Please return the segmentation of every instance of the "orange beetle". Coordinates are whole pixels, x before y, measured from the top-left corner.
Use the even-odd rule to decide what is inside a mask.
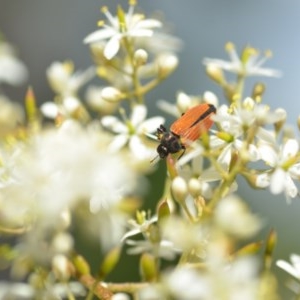
[[[204,103],[191,108],[184,113],[181,117],[172,124],[170,128],[170,132],[168,132],[162,124],[157,130],[157,136],[160,143],[157,148],[157,152],[160,158],[165,158],[169,154],[176,153],[183,149],[183,152],[179,158],[184,154],[186,147],[192,142],[196,140],[204,133],[208,131],[213,124],[213,120],[211,118],[212,114],[216,114],[216,108],[211,104]]]

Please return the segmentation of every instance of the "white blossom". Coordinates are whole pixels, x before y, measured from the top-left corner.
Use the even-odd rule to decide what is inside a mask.
[[[13,47],[9,44],[5,42],[0,42],[0,83],[4,83],[16,86],[17,85],[19,85],[23,83],[27,80],[28,75],[28,71],[26,67],[22,61],[16,57],[14,51]]]
[[[260,76],[279,77],[281,76],[281,72],[271,69],[266,68],[262,68],[262,66],[269,57],[271,52],[267,52],[262,58],[258,50],[248,46],[243,51],[240,58],[234,45],[231,43],[226,44],[226,49],[230,59],[230,61],[227,61],[219,59],[205,58],[202,63],[207,66],[213,66],[231,72],[235,73],[239,75],[250,76]]]
[[[287,199],[296,197],[298,193],[298,188],[292,179],[299,179],[300,173],[300,165],[299,160],[297,157],[299,149],[299,142],[295,139],[288,139],[281,146],[277,147],[275,145],[264,143],[259,146],[259,150],[262,160],[266,162],[266,164],[272,168],[271,172],[267,172],[260,174],[257,178],[257,182],[258,186],[265,187],[269,185],[271,193],[276,194],[285,193]]]
[[[128,144],[130,150],[133,154],[135,158],[143,160],[148,160],[153,158],[154,152],[153,145],[147,146],[150,144],[145,141],[146,134],[152,133],[156,132],[157,128],[164,123],[164,118],[158,116],[146,119],[147,109],[144,105],[136,105],[133,109],[130,118],[126,119],[122,123],[117,117],[111,116],[106,116],[102,118],[101,122],[104,127],[110,130],[116,134],[108,148],[109,151],[116,152]]]
[[[13,206],[17,210],[24,210],[23,214],[38,212],[43,214],[45,220],[55,222],[55,217],[66,208],[74,209],[82,199],[89,203],[91,212],[95,213],[102,209],[108,209],[120,201],[124,195],[133,189],[135,185],[134,174],[118,154],[111,154],[106,152],[106,145],[101,140],[101,135],[93,131],[84,130],[76,122],[70,121],[64,123],[60,130],[49,130],[33,138],[16,158],[18,162],[11,173],[12,183],[3,187],[0,191],[0,199],[13,198],[8,202],[11,207],[6,213],[14,215]],[[3,201],[4,209],[6,204]]]
[[[80,71],[74,72],[74,68],[73,64],[69,61],[62,62],[56,61],[50,65],[46,71],[47,78],[50,85],[53,90],[60,95],[65,96],[63,97],[70,96],[75,96],[80,88],[95,76],[95,67],[90,67],[84,71]]]
[[[119,9],[119,16],[113,16],[109,11],[107,7],[103,7],[102,11],[105,15],[109,23],[110,24],[102,23],[100,24],[104,27],[90,34],[84,39],[84,43],[90,44],[91,43],[95,43],[104,41],[108,40],[104,48],[104,56],[108,59],[112,59],[118,52],[120,48],[120,43],[123,38],[133,38],[150,37],[154,34],[154,29],[162,26],[161,22],[157,20],[153,19],[145,19],[143,15],[134,13],[134,5],[130,5],[127,14],[124,13],[123,10]],[[120,18],[121,13],[124,14],[124,22]]]

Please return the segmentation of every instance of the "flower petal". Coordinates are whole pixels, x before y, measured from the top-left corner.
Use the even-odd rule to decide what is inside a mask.
[[[163,111],[177,118],[180,116],[178,109],[176,106],[176,105],[170,103],[164,100],[158,100],[157,103],[157,107]]]
[[[278,155],[273,148],[269,145],[264,144],[260,146],[259,146],[258,150],[260,154],[261,159],[271,166],[274,167],[278,162]]]
[[[23,63],[19,60],[17,58],[13,57],[7,55],[0,58],[0,82],[4,82],[13,85],[19,85],[23,83],[27,78],[28,77],[28,73],[27,69]]]
[[[153,35],[153,31],[149,29],[132,29],[132,31],[131,29],[129,33],[128,31],[128,35],[134,37],[151,37]]]
[[[55,119],[57,116],[59,112],[59,110],[56,104],[52,102],[46,102],[42,104],[40,108],[43,115],[51,119]]]
[[[103,53],[105,57],[109,60],[113,58],[117,53],[119,51],[120,45],[120,40],[122,36],[123,35],[117,34],[116,34],[108,41],[104,49],[104,53]]]
[[[147,110],[146,106],[142,105],[135,105],[132,111],[131,119],[130,117],[131,122],[134,127],[138,127],[138,125],[142,123],[145,119],[147,114]]]
[[[155,155],[155,149],[147,146],[138,136],[134,135],[130,138],[129,145],[129,147],[135,158],[140,159],[150,159],[154,157]]]
[[[118,134],[109,145],[108,150],[112,152],[116,152],[123,148],[128,141],[129,138],[128,135],[124,134]]]
[[[114,116],[104,116],[101,121],[102,126],[103,126],[108,129],[116,133],[127,133],[128,131],[128,129],[119,119]]]
[[[288,196],[292,198],[295,198],[297,196],[298,192],[298,190],[294,182],[291,177],[287,174],[286,173],[285,184],[285,189],[287,193]]]
[[[285,171],[280,168],[277,168],[271,176],[270,189],[271,193],[276,194],[277,194],[281,193],[284,189],[285,185],[285,178],[286,174]]]
[[[143,19],[145,20],[140,20],[140,21],[136,23],[135,28],[144,28],[142,29],[149,28],[155,28],[162,27],[162,23],[159,21],[155,19]]]
[[[110,38],[114,35],[116,34],[115,30],[111,28],[106,28],[104,29],[100,29],[96,31],[93,32],[86,37],[83,41],[85,44],[98,42],[99,41]]]
[[[137,131],[142,134],[148,132],[146,133],[151,133],[156,131],[158,127],[162,124],[164,124],[165,120],[163,117],[158,116],[145,120],[142,124],[141,122],[140,126],[139,126]]]
[[[283,147],[282,153],[282,157],[285,159],[287,159],[291,157],[294,157],[297,153],[299,149],[299,145],[296,139],[290,139],[288,140],[287,140]]]
[[[259,174],[256,179],[256,182],[255,183],[257,187],[261,188],[265,188],[269,186],[270,182],[270,178],[269,174],[265,173],[261,174]]]
[[[276,263],[276,265],[294,277],[298,279],[300,279],[300,270],[295,268],[289,263],[283,260],[278,260]]]

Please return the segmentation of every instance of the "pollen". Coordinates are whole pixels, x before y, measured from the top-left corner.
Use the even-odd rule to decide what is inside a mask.
[[[235,50],[235,45],[231,42],[227,42],[225,45],[225,49],[227,52],[231,52],[231,51]]]
[[[99,20],[97,23],[98,28],[99,27],[103,27],[105,23],[104,20]]]
[[[137,3],[137,1],[135,0],[129,0],[129,5],[131,6],[135,6]]]
[[[270,58],[274,55],[273,54],[271,50],[266,50],[264,53],[265,57]]]
[[[105,14],[108,12],[108,7],[106,6],[102,6],[104,7],[101,7],[100,11]]]

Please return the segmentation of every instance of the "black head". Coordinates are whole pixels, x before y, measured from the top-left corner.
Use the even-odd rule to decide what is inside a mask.
[[[157,148],[157,152],[159,155],[159,157],[163,159],[164,158],[169,154],[172,153],[170,154],[176,153],[183,149],[185,149],[184,145],[181,144],[179,136],[176,135],[170,132],[164,132],[160,137],[160,144]]]

